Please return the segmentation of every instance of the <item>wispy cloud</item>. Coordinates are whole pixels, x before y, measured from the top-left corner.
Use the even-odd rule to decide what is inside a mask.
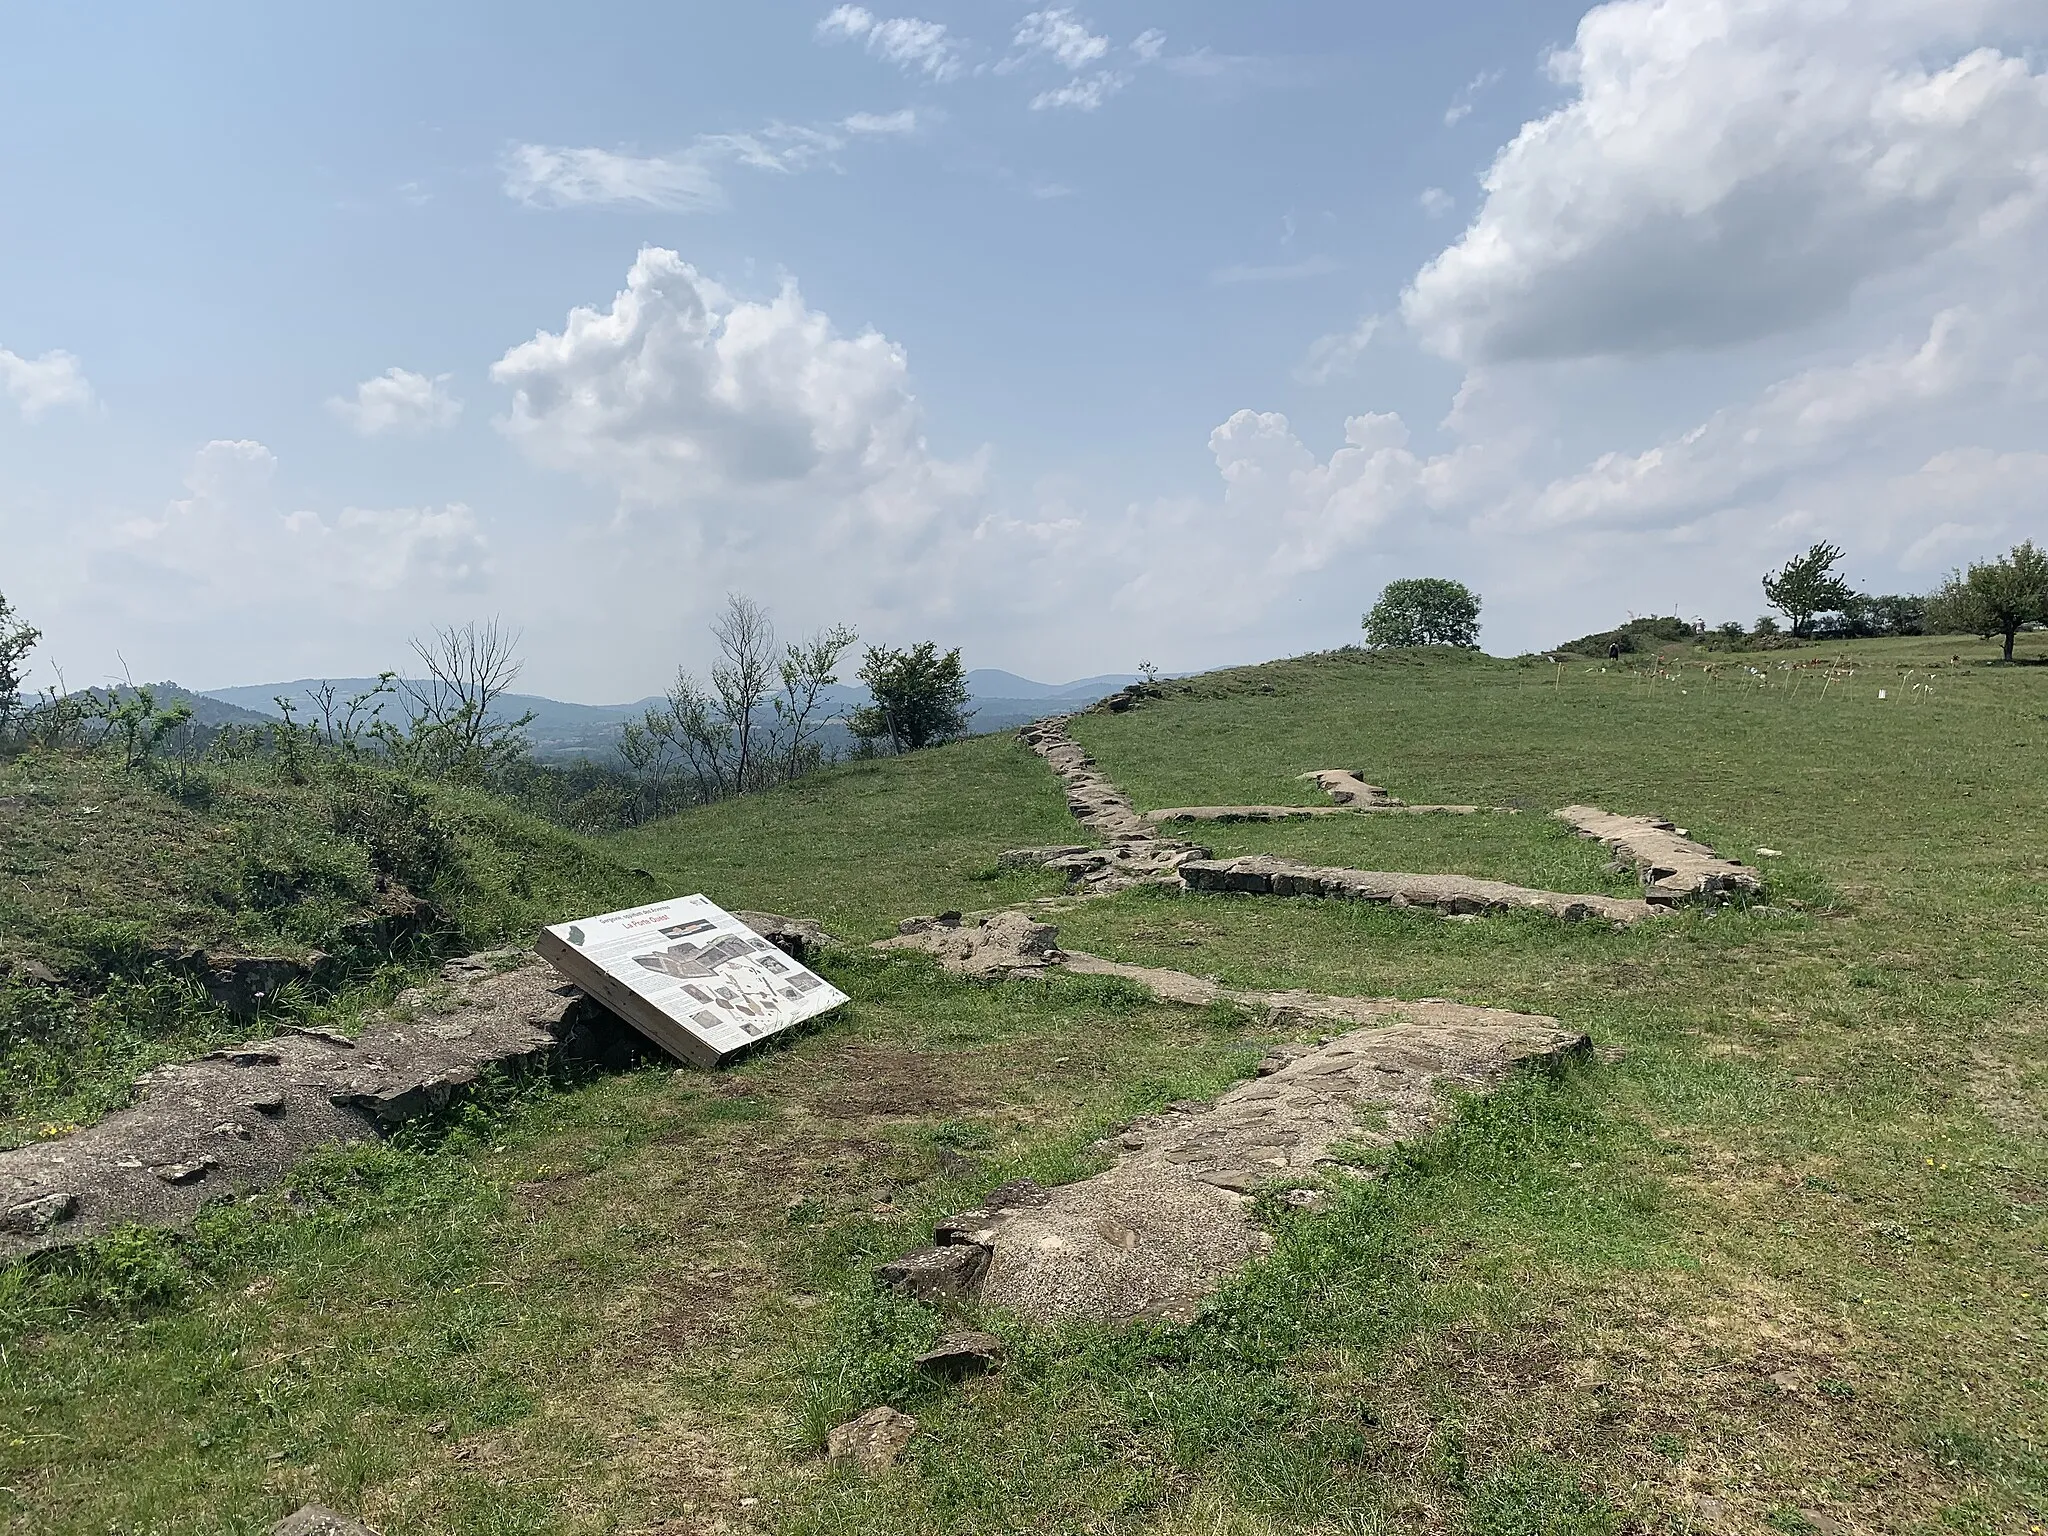
[[[1014,33],[1013,42],[1022,54],[1006,62],[1012,67],[1032,55],[1050,56],[1067,69],[1077,73],[1104,58],[1111,48],[1108,36],[1094,33],[1068,7],[1032,12],[1024,18]]]
[[[1496,69],[1480,72],[1456,94],[1445,112],[1443,120],[1446,126],[1452,126],[1471,114],[1476,98],[1504,78],[1504,71]]]
[[[840,127],[849,134],[860,136],[891,136],[912,134],[918,129],[918,117],[913,109],[905,108],[888,114],[856,113],[841,121]]]
[[[1059,87],[1039,92],[1029,103],[1031,110],[1062,109],[1093,112],[1128,85],[1130,77],[1120,72],[1106,70],[1087,77],[1078,77]]]
[[[1295,281],[1329,274],[1341,270],[1341,264],[1328,256],[1316,255],[1292,263],[1263,265],[1230,265],[1211,272],[1209,281],[1218,286],[1252,283],[1270,283]]]
[[[1445,216],[1456,208],[1456,199],[1443,188],[1431,187],[1419,195],[1418,202],[1424,213],[1433,218]]]
[[[1310,384],[1322,384],[1351,370],[1372,342],[1383,322],[1379,315],[1367,315],[1350,331],[1323,336],[1312,343],[1303,361],[1295,371],[1298,380]]]
[[[503,163],[503,189],[507,195],[530,206],[555,208],[615,204],[637,204],[671,211],[698,212],[721,208],[726,200],[711,159],[691,152],[670,156],[639,157],[600,149],[519,144],[508,151]]]
[[[964,70],[964,51],[943,24],[912,17],[880,18],[863,6],[842,3],[818,23],[814,33],[820,42],[862,41],[870,55],[940,82],[957,78]]]
[[[532,207],[556,208],[634,204],[676,212],[704,212],[724,207],[726,200],[721,171],[734,166],[780,174],[795,174],[826,163],[845,146],[847,135],[867,138],[901,136],[916,130],[915,113],[907,109],[887,115],[856,114],[829,128],[774,123],[758,131],[702,135],[680,150],[660,155],[640,155],[597,148],[519,144],[508,150],[501,164],[505,194]]]

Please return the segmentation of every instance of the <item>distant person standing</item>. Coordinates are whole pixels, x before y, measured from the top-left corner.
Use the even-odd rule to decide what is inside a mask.
[[[1618,641],[1611,641],[1608,652],[1610,661],[1618,661],[1621,654],[1621,648]]]

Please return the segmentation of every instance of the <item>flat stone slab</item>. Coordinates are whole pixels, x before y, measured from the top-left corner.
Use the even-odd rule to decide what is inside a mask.
[[[1582,836],[1600,842],[1641,874],[1647,900],[1664,905],[1690,899],[1713,899],[1732,895],[1761,897],[1764,893],[1764,880],[1759,870],[1721,857],[1710,847],[1691,840],[1673,823],[1660,817],[1619,815],[1593,806],[1569,806],[1552,813]]]
[[[1322,1045],[1301,1047],[1208,1105],[1186,1105],[1134,1121],[1113,1140],[1118,1160],[1104,1173],[1046,1191],[1042,1203],[1006,1206],[956,1238],[988,1252],[979,1299],[1043,1322],[1080,1318],[1115,1323],[1147,1317],[1187,1318],[1224,1281],[1270,1246],[1270,1236],[1253,1220],[1251,1192],[1292,1179],[1313,1183],[1338,1168],[1329,1155],[1342,1144],[1388,1147],[1424,1135],[1450,1114],[1445,1088],[1484,1094],[1520,1068],[1551,1065],[1589,1052],[1588,1038],[1544,1017],[1493,1013],[1491,1023],[1414,1022],[1348,1032]]]
[[[267,1187],[318,1147],[363,1141],[448,1106],[492,1069],[520,1071],[541,1067],[557,1056],[623,1066],[650,1049],[635,1031],[527,951],[502,950],[450,961],[442,969],[446,997],[413,988],[355,1038],[298,1026],[152,1071],[137,1080],[137,1103],[65,1136],[0,1153],[0,1262],[84,1242],[121,1223],[183,1228],[207,1205]],[[740,919],[797,959],[836,942],[814,922],[749,911]]]
[[[1275,1030],[1298,1030],[1334,1024],[1350,1027],[1407,1024],[1422,1026],[1485,1026],[1520,1022],[1531,1016],[1437,999],[1411,1000],[1322,995],[1300,990],[1268,991],[1236,988],[1178,971],[1125,964],[1078,951],[1060,950],[1061,966],[1072,973],[1114,976],[1143,986],[1161,1000],[1199,1006],[1223,1000],[1257,1013],[1265,1027]]]
[[[447,969],[456,991],[422,1018],[374,1023],[356,1039],[299,1028],[159,1068],[138,1079],[139,1101],[77,1132],[0,1153],[0,1261],[86,1241],[120,1223],[183,1227],[209,1203],[268,1186],[317,1147],[368,1139],[449,1104],[490,1068],[528,1068],[561,1051],[597,1054],[599,1037],[612,1047],[624,1029],[550,967],[530,960],[509,971],[458,960]]]
[[[1196,860],[1180,865],[1180,879],[1193,890],[1285,896],[1310,896],[1432,908],[1446,915],[1477,915],[1523,909],[1540,910],[1565,920],[1596,918],[1627,925],[1658,914],[1661,909],[1644,900],[1540,891],[1505,883],[1452,875],[1430,875],[1320,867],[1267,855],[1255,855],[1231,860]]]

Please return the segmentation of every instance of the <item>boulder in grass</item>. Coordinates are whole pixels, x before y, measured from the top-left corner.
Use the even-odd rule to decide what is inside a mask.
[[[375,1532],[360,1522],[322,1505],[306,1505],[273,1525],[267,1536],[376,1536]]]
[[[829,1431],[827,1439],[827,1460],[833,1465],[851,1465],[870,1472],[885,1469],[896,1461],[916,1431],[916,1420],[889,1406],[878,1406]]]

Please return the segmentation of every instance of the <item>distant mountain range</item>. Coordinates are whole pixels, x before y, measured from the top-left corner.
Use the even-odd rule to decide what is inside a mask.
[[[1082,707],[1141,679],[1135,674],[1109,674],[1061,684],[1040,683],[996,668],[969,671],[967,679],[973,711],[972,729],[978,733],[1014,728],[1046,716]],[[531,711],[535,717],[529,729],[536,757],[608,756],[622,726],[664,701],[660,695],[625,703],[595,706],[524,694],[507,694],[501,708],[511,716]],[[238,718],[279,718],[278,697],[289,699],[298,719],[318,718],[315,690],[326,680],[302,680],[211,689],[195,696],[233,707]],[[825,702],[831,713],[840,714],[869,701],[865,689],[837,686],[826,691]],[[375,688],[376,678],[331,679],[340,699]]]

